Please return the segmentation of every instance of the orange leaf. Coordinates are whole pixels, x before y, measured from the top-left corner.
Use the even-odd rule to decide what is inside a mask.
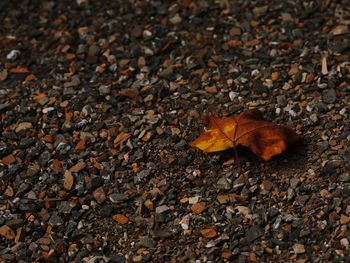
[[[221,119],[211,116],[209,118],[208,130],[191,143],[190,145],[198,148],[207,153],[220,151],[240,145],[248,148],[255,154],[265,161],[270,160],[273,156],[284,152],[287,148],[287,146],[295,142],[301,137],[288,127],[283,125],[279,125],[266,121],[259,110],[250,110],[239,114],[241,115],[226,117]]]
[[[112,216],[113,220],[114,220],[119,224],[123,224],[121,225],[127,224],[129,220],[127,216],[121,214],[117,214]]]
[[[211,228],[204,228],[206,229],[202,229],[200,232],[202,236],[209,239],[213,238],[217,236],[217,233],[215,229]]]

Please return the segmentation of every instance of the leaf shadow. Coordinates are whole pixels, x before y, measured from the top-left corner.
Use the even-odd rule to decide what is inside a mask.
[[[275,171],[286,169],[294,169],[299,170],[306,166],[307,160],[307,148],[308,144],[304,140],[300,140],[300,141],[294,144],[290,145],[286,151],[273,157],[268,161],[264,161],[254,154],[248,148],[243,146],[239,146],[236,148],[239,162],[243,169],[245,168],[245,163],[249,162],[257,168],[262,164]],[[224,150],[220,156],[220,162],[224,163],[231,159],[235,158],[234,148]]]

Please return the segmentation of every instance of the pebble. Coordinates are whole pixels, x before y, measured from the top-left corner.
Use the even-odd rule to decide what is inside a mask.
[[[15,130],[16,133],[18,133],[22,131],[22,130],[31,129],[33,127],[32,123],[28,122],[21,122],[21,124],[20,122]]]
[[[6,55],[6,59],[11,60],[15,60],[19,58],[21,54],[22,53],[18,50],[12,50]]]
[[[165,205],[161,205],[161,206],[156,207],[156,213],[159,214],[160,214],[169,210],[170,208],[169,207]]]
[[[336,102],[337,98],[336,93],[334,89],[328,89],[324,91],[322,95],[323,101],[326,103],[331,104],[335,102]]]
[[[142,236],[144,237],[141,237],[139,242],[138,243],[139,246],[148,248],[152,248],[156,246],[156,242],[151,238],[146,236]]]
[[[180,15],[178,14],[175,15],[168,20],[173,24],[176,25],[182,22],[182,19]]]
[[[113,193],[109,195],[109,198],[112,203],[119,203],[123,201],[128,200],[128,196],[124,194],[120,193]]]
[[[60,216],[53,214],[50,218],[48,222],[52,227],[56,227],[62,225],[64,222],[62,218]]]
[[[301,254],[305,253],[305,248],[303,244],[297,243],[293,245],[293,250],[295,254]]]

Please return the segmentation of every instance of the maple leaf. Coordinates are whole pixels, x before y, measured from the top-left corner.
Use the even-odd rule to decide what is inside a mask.
[[[208,117],[209,121],[208,130],[201,135],[194,141],[190,145],[198,148],[207,153],[220,151],[235,147],[239,145],[247,147],[255,154],[265,161],[270,160],[272,156],[282,153],[288,148],[286,147],[300,139],[300,136],[293,130],[287,126],[275,124],[264,119],[262,113],[258,110],[248,110],[239,115],[222,118],[218,118],[211,116]]]

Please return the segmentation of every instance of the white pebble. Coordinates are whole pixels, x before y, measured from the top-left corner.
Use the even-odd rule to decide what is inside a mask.
[[[48,108],[45,108],[41,111],[45,114],[46,114],[54,110],[54,107],[46,107]]]
[[[15,60],[20,56],[21,52],[18,50],[12,50],[7,54],[6,58],[10,60]]]

